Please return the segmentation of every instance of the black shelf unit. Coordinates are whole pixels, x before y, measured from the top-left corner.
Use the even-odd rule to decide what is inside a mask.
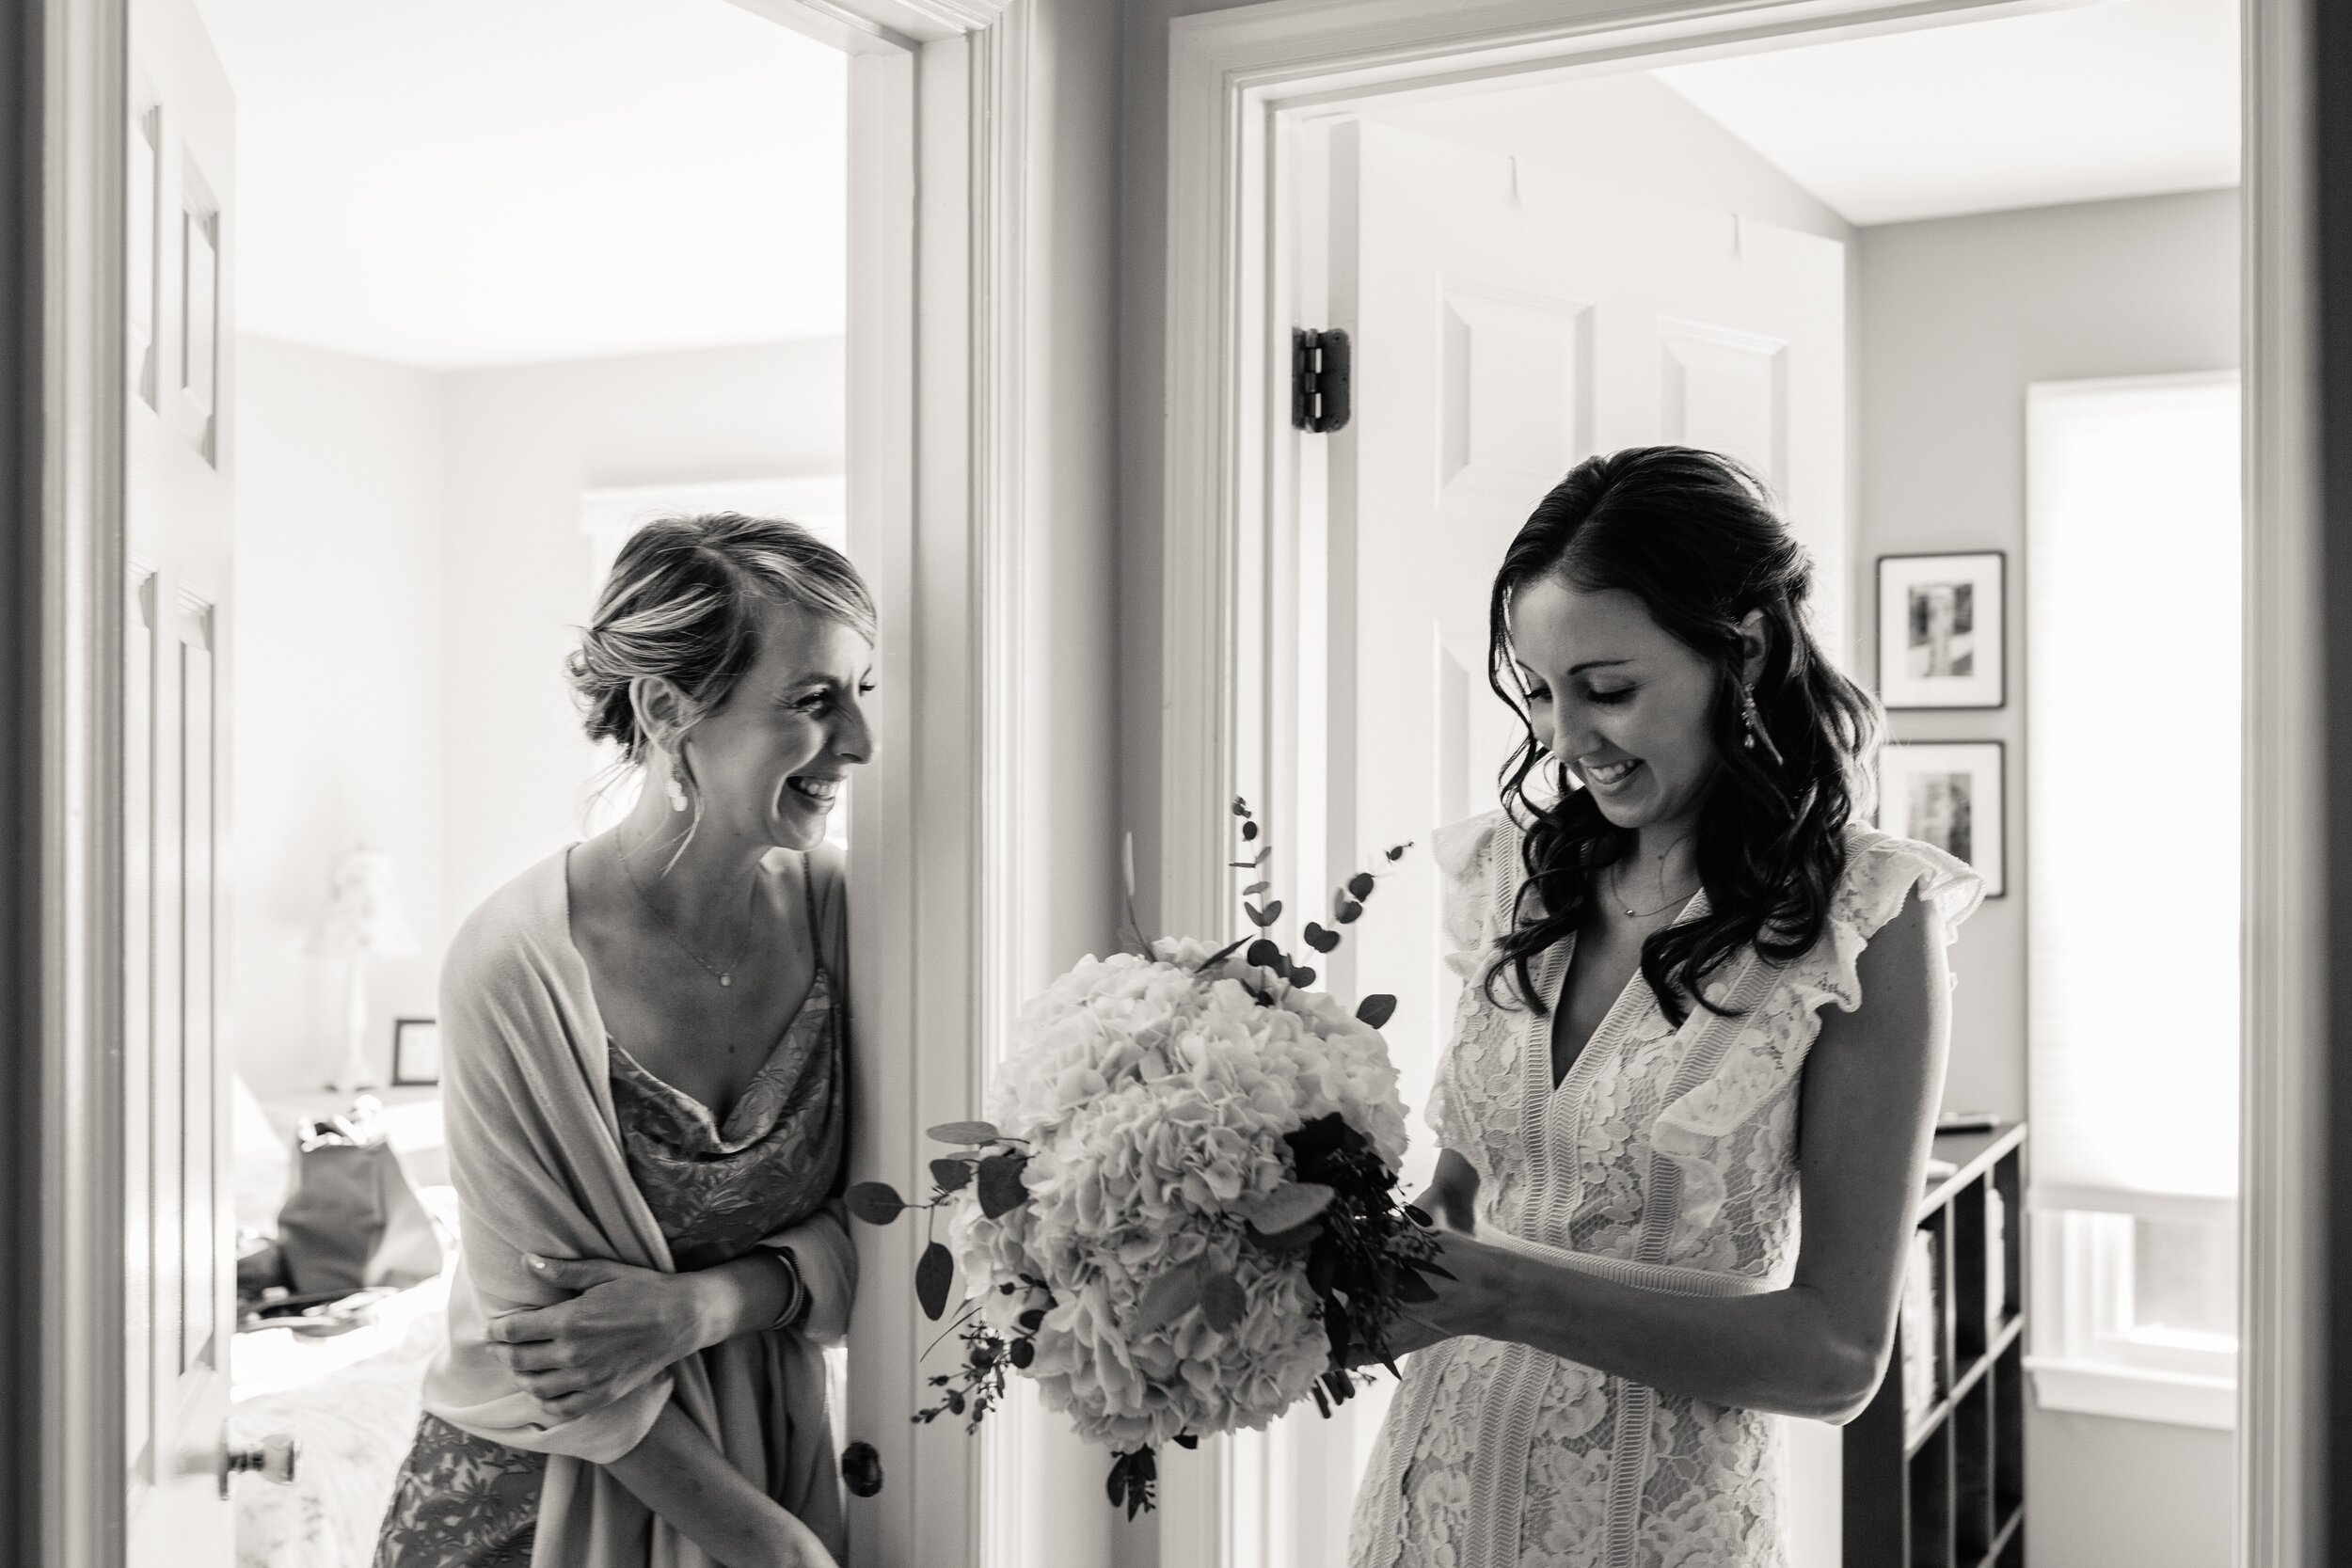
[[[1843,1430],[1842,1560],[1845,1568],[2024,1568],[2026,1554],[2024,1467],[2025,1124],[2011,1122],[1989,1132],[1938,1135],[1932,1152],[1959,1169],[1931,1185],[1917,1211],[1917,1227],[1931,1238],[1933,1390],[1924,1401],[1907,1402],[1904,1372],[1911,1325],[1899,1316],[1887,1376],[1867,1409]],[[1997,1233],[1991,1225],[1994,1193],[2004,1217]]]

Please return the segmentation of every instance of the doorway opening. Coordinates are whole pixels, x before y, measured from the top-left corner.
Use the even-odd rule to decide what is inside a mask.
[[[2239,13],[2212,0],[2133,0],[1880,35],[1547,70],[1514,64],[1309,94],[1270,117],[1263,438],[1242,490],[1263,497],[1263,532],[1243,536],[1236,598],[1266,684],[1234,694],[1236,774],[1290,815],[1291,885],[1318,886],[1375,847],[1488,808],[1518,721],[1487,689],[1486,589],[1510,536],[1549,485],[1583,455],[1662,441],[1725,450],[1766,479],[1817,563],[1817,625],[1850,673],[1891,707],[1881,825],[1970,857],[1997,895],[1961,935],[1947,1108],[2030,1121],[2037,1181],[2001,1220],[2019,1309],[1943,1387],[1958,1435],[1938,1560],[2112,1562],[2226,1563],[2233,1548],[2238,725]],[[2090,893],[2058,847],[2121,819],[2094,803],[2147,771],[2171,807],[2217,823],[2209,976],[2127,1033],[2167,1053],[2166,1086],[2120,1112],[2055,938],[2084,929]],[[2160,613],[2193,625],[2220,736],[2212,776],[2181,784],[2127,726],[2087,760],[2085,725],[2154,714],[2125,692],[2089,689],[2079,628],[2110,608],[2083,568],[2108,550],[2118,583],[2197,559]],[[1231,1533],[1223,1560],[1333,1563],[1384,1402],[1379,1395],[1233,1444]],[[1423,1104],[1460,981],[1444,966],[1436,871],[1419,861],[1332,985],[1400,996],[1390,1037],[1410,1104]],[[1349,333],[1352,420],[1331,435],[1288,429],[1281,388],[1293,327]],[[1796,1441],[1799,1560],[1848,1561],[1836,1431]],[[2150,469],[2172,474],[2161,552],[2119,507]],[[2151,1166],[2143,1150],[2186,1138],[2212,1159]],[[2112,886],[2140,874],[2109,856]]]
[[[412,1436],[459,1236],[440,1114],[435,1001],[440,955],[469,910],[529,865],[607,825],[629,803],[574,711],[560,665],[623,539],[653,515],[726,510],[794,518],[846,548],[850,57],[727,0],[631,0],[369,11],[251,0],[142,0],[134,27],[130,226],[132,662],[128,721],[134,943],[127,1164],[128,1559],[268,1564],[364,1565]],[[302,1162],[299,1130],[342,1116],[389,1145],[439,1232],[439,1272],[301,1312],[294,1287],[261,1267]],[[232,1449],[300,1443],[290,1484],[183,1472],[173,1459],[214,1441],[224,1418]],[[829,1356],[839,1427],[848,1354]]]

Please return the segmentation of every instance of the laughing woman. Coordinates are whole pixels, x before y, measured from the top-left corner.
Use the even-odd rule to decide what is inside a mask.
[[[1941,1086],[1947,1036],[1945,944],[1980,895],[1976,875],[1939,849],[1878,833],[1855,819],[1878,724],[1874,703],[1825,660],[1806,621],[1811,574],[1804,552],[1744,475],[1711,453],[1653,447],[1584,462],[1539,504],[1501,563],[1491,599],[1492,682],[1527,724],[1500,811],[1438,834],[1452,964],[1467,980],[1429,1113],[1444,1150],[1424,1207],[1446,1217],[1440,1288],[1375,1448],[1351,1534],[1353,1568],[1785,1568],[1788,1559],[1779,1416],[1848,1419],[1870,1398],[1885,1367],[1903,1257]]]
[[[821,1347],[845,1332],[855,1270],[839,1202],[848,1082],[842,867],[823,835],[843,775],[871,753],[865,705],[876,627],[871,597],[848,560],[794,524],[720,515],[648,525],[625,546],[569,669],[592,737],[614,741],[646,784],[625,821],[537,864],[487,899],[457,935],[443,968],[448,1139],[462,1209],[463,1252],[451,1290],[447,1343],[427,1374],[424,1415],[380,1535],[377,1568],[834,1568],[844,1549],[842,1507],[831,1452]]]

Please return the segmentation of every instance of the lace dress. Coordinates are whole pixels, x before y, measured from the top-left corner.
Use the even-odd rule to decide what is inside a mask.
[[[818,1211],[833,1193],[841,1165],[847,1127],[843,1037],[833,980],[820,963],[811,990],[761,1068],[719,1125],[707,1107],[642,1067],[616,1043],[609,1045],[613,1106],[628,1163],[681,1269],[707,1267],[739,1257]],[[478,1436],[427,1412],[398,1479],[378,1542],[375,1568],[526,1568],[532,1561],[547,1456]],[[838,1536],[841,1504],[827,1463],[822,1494],[803,1500],[801,1516],[824,1537]],[[772,1433],[768,1451],[779,1456],[817,1446],[830,1458],[829,1433]],[[770,1377],[799,1375],[771,1354]],[[786,1496],[781,1475],[768,1490]],[[818,929],[812,891],[810,928]]]
[[[1440,832],[1435,847],[1446,885],[1447,963],[1466,982],[1427,1114],[1440,1143],[1467,1157],[1478,1176],[1477,1225],[1488,1238],[1648,1288],[1689,1293],[1753,1293],[1787,1285],[1797,1248],[1796,1091],[1822,1006],[1860,1007],[1856,958],[1915,888],[1949,938],[1982,895],[1979,878],[1943,851],[1859,827],[1849,829],[1849,860],[1820,943],[1801,960],[1776,967],[1747,949],[1707,982],[1707,996],[1745,1015],[1728,1019],[1697,1007],[1677,1030],[1637,974],[1555,1089],[1546,1019],[1489,1002],[1483,988],[1494,938],[1507,930],[1522,872],[1518,829],[1499,812]],[[1781,1418],[1661,1391],[1519,1345],[1459,1336],[1413,1355],[1375,1447],[1351,1528],[1350,1568],[1786,1568]],[[1560,942],[1533,967],[1541,994],[1556,1005],[1574,945]]]

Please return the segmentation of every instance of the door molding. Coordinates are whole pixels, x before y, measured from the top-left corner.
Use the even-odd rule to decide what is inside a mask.
[[[1614,67],[1631,57],[1729,51],[1776,37],[1819,40],[2048,8],[2014,0],[1474,0],[1440,8],[1413,0],[1279,0],[1179,19],[1169,25],[1159,885],[1163,929],[1221,931],[1232,887],[1222,839],[1225,802],[1237,793],[1261,797],[1281,769],[1280,703],[1267,649],[1280,645],[1279,494],[1294,467],[1274,418],[1272,375],[1286,321],[1275,199],[1292,113],[1481,78]],[[2352,352],[2344,333],[2323,346],[2316,50],[2352,50],[2352,38],[2323,34],[2312,0],[2246,0],[2247,392],[2246,1067],[2239,1560],[2281,1568],[2316,1568],[2326,1558],[2322,1529],[2328,1330],[2348,1309],[2322,1295],[2331,1034],[2352,1053],[2352,1018],[2329,1021],[2328,975],[2352,967],[2328,919],[2330,870],[2311,847],[2325,842],[2330,807],[2327,680],[2352,690],[2352,639],[2329,636],[2323,598],[2322,359]],[[1270,1445],[1254,1437],[1165,1458],[1161,1568],[1252,1568],[1280,1560],[1272,1531],[1279,1481]],[[2334,1095],[2352,1103],[2352,1069]]]
[[[1023,884],[1022,755],[1012,722],[1037,673],[1016,630],[1023,563],[1035,555],[1021,440],[1036,335],[1014,285],[1030,271],[1027,4],[1002,0],[738,0],[748,8],[845,50],[850,59],[849,403],[851,536],[894,636],[882,649],[882,759],[853,825],[854,1006],[863,1022],[853,1161],[857,1173],[905,1181],[927,1125],[971,1115],[1005,1010],[1034,938]],[[120,704],[123,374],[121,243],[129,0],[37,0],[0,19],[0,171],[19,222],[0,227],[0,359],[24,395],[0,402],[0,494],[8,509],[0,576],[0,806],[8,836],[0,904],[0,1234],[12,1263],[0,1323],[0,1556],[46,1568],[119,1568],[123,1486],[119,1158]],[[887,1483],[876,1497],[850,1503],[856,1565],[1009,1562],[1019,1536],[981,1482],[1004,1433],[975,1443],[948,1425],[914,1427],[924,1332],[911,1284],[918,1236],[901,1228],[861,1237],[865,1286],[851,1328],[851,1431],[881,1449]]]

